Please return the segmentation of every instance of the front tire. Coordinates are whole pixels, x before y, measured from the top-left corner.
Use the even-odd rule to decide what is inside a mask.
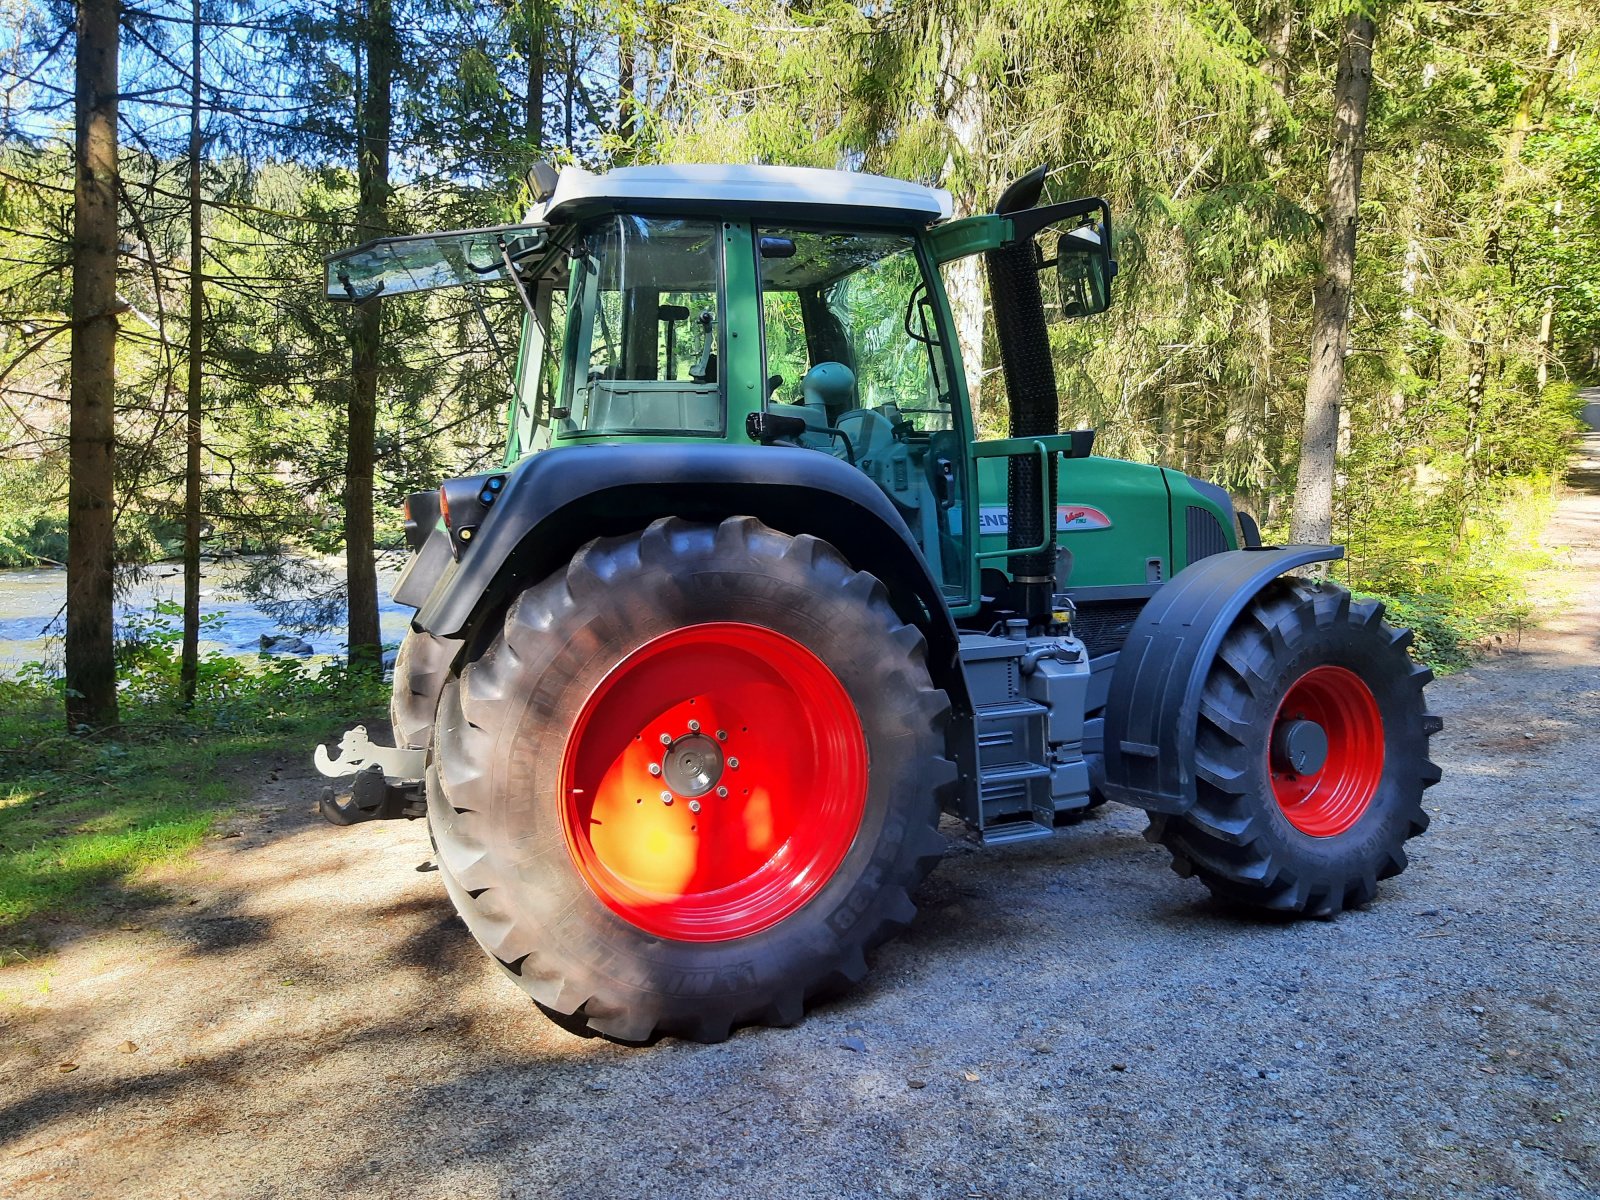
[[[1423,690],[1432,673],[1409,657],[1410,631],[1388,625],[1379,602],[1354,602],[1343,588],[1290,577],[1272,583],[1253,599],[1226,636],[1203,686],[1196,742],[1196,803],[1182,815],[1152,814],[1146,837],[1167,847],[1178,875],[1198,877],[1222,900],[1276,912],[1327,917],[1374,900],[1379,880],[1401,874],[1408,862],[1403,843],[1428,828],[1422,793],[1440,778],[1439,768],[1428,759],[1428,739],[1442,723],[1424,710]]]
[[[746,516],[711,526],[664,518],[640,534],[592,541],[560,572],[517,597],[495,639],[443,689],[428,788],[429,820],[446,889],[476,938],[531,996],[567,1026],[631,1042],[667,1033],[715,1042],[743,1023],[793,1024],[813,996],[856,982],[866,973],[864,953],[912,920],[911,893],[944,851],[937,827],[940,791],[955,779],[942,738],[949,701],[929,680],[922,634],[895,615],[882,584],[814,537],[779,534]]]

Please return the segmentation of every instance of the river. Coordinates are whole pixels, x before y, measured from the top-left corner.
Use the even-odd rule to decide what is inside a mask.
[[[66,593],[66,571],[60,568],[0,569],[0,672],[11,671],[22,663],[38,660],[60,662],[62,614]],[[236,561],[206,562],[202,568],[201,612],[219,618],[201,641],[202,650],[216,650],[250,658],[260,653],[261,638],[290,632],[243,595],[237,584],[244,567]],[[119,629],[132,616],[152,614],[158,601],[181,602],[183,573],[178,563],[161,563],[149,568],[144,580],[119,597],[116,614]],[[381,632],[386,646],[398,645],[407,629],[412,610],[396,605],[389,594],[399,574],[398,567],[379,568]],[[299,634],[317,654],[339,654],[345,650],[343,627],[334,630]],[[317,560],[335,579],[342,579],[342,565],[335,560]]]

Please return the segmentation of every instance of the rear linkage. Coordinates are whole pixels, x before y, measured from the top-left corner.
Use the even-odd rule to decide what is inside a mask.
[[[335,760],[320,743],[315,749],[314,764],[321,775],[334,779],[349,779],[348,792],[337,786],[325,786],[319,796],[319,811],[327,821],[341,827],[374,820],[417,819],[427,816],[423,785],[426,751],[377,745],[370,740],[365,726],[355,726],[344,734],[338,746],[340,757]]]

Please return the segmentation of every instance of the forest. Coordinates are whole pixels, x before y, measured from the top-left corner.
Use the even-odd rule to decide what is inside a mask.
[[[6,0],[0,121],[0,566],[81,565],[40,661],[7,671],[8,739],[27,744],[41,725],[138,737],[205,729],[208,754],[260,745],[323,710],[357,716],[380,705],[377,562],[399,556],[401,498],[500,461],[520,311],[509,292],[331,306],[322,297],[324,257],[379,235],[516,222],[527,209],[534,164],[762,163],[854,168],[948,188],[958,216],[988,211],[1007,183],[1042,163],[1055,196],[1103,195],[1117,216],[1118,296],[1110,312],[1054,331],[1063,428],[1095,426],[1099,453],[1166,464],[1222,485],[1272,538],[1326,538],[1349,546],[1339,578],[1418,630],[1417,654],[1449,670],[1529,617],[1520,585],[1564,470],[1580,385],[1600,379],[1600,24],[1588,0],[1017,0],[1004,4],[938,0],[504,0],[491,6],[396,0],[317,3]],[[338,629],[352,666],[205,652],[200,562],[237,561],[241,587],[291,630]],[[950,281],[981,434],[1004,437],[1004,394],[993,330],[975,274]],[[185,563],[185,603],[110,613],[158,563]]]

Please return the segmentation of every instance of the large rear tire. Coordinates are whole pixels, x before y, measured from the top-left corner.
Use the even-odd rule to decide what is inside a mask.
[[[1440,778],[1439,768],[1428,759],[1428,739],[1442,723],[1424,710],[1423,690],[1432,673],[1407,654],[1411,632],[1388,625],[1379,602],[1354,602],[1344,589],[1291,577],[1273,582],[1256,597],[1231,627],[1207,676],[1200,705],[1195,769],[1197,802],[1183,815],[1153,814],[1146,836],[1171,851],[1174,871],[1199,878],[1221,899],[1276,912],[1327,917],[1374,900],[1379,880],[1397,875],[1408,865],[1403,843],[1428,828],[1422,793]]]
[[[535,1000],[568,1026],[632,1042],[668,1033],[713,1042],[745,1023],[793,1024],[811,997],[861,979],[866,952],[912,920],[911,892],[940,857],[939,792],[955,780],[943,741],[949,701],[929,680],[922,634],[894,613],[883,585],[813,537],[780,534],[745,516],[712,526],[664,518],[640,534],[591,541],[561,572],[523,592],[510,606],[499,634],[444,689],[435,729],[427,808],[440,870],[452,899],[477,940]]]

